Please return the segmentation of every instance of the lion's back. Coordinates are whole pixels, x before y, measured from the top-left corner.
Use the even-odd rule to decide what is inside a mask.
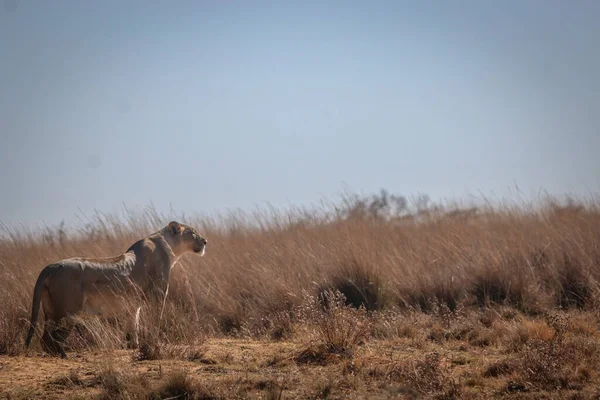
[[[62,290],[69,290],[69,288],[80,284],[84,286],[96,284],[105,284],[111,281],[127,276],[134,266],[136,261],[135,253],[126,253],[116,257],[98,258],[91,258],[75,257],[61,260],[48,265],[44,268],[40,274],[47,276],[48,281],[48,286],[52,287],[57,286],[63,286]]]

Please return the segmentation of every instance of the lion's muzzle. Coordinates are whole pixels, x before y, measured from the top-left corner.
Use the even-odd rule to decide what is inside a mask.
[[[194,250],[195,253],[200,254],[200,256],[203,256],[205,253],[207,242],[207,240],[203,238],[200,241],[201,245],[199,246],[195,246],[193,250]]]

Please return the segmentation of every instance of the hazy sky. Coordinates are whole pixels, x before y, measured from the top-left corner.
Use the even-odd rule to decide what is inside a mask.
[[[69,1],[0,0],[0,220],[7,225],[72,222],[78,210],[113,212],[125,205],[134,208],[154,203],[161,212],[172,208],[186,214],[209,213],[270,202],[273,206],[307,205],[346,189],[368,193],[384,188],[401,195],[428,194],[433,198],[466,198],[468,194],[505,197],[517,186],[528,195],[544,190],[554,194],[572,193],[587,196],[600,190],[600,0],[396,1]]]

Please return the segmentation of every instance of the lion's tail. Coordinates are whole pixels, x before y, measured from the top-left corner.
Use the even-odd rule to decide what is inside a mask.
[[[30,344],[32,338],[36,327],[38,318],[42,294],[46,287],[46,285],[49,275],[49,268],[45,267],[41,272],[37,280],[34,288],[32,310],[31,316],[30,327],[27,333],[25,344],[26,348],[28,348]]]

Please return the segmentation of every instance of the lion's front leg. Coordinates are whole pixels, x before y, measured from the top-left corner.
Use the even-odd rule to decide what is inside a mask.
[[[161,310],[159,318],[159,324],[162,319],[166,302],[167,296],[168,294],[169,286],[168,283],[164,292],[164,295],[162,295]]]
[[[151,307],[160,307],[162,317],[162,312],[168,292],[168,276],[159,276],[158,278],[151,281],[149,285],[147,293],[147,297]]]
[[[126,340],[128,349],[135,349],[139,348],[140,338],[141,307],[142,306],[137,306],[135,310],[127,315],[126,332]]]
[[[135,348],[139,348],[139,337],[140,323],[140,319],[141,307],[138,307],[135,313],[134,322],[134,344]]]

